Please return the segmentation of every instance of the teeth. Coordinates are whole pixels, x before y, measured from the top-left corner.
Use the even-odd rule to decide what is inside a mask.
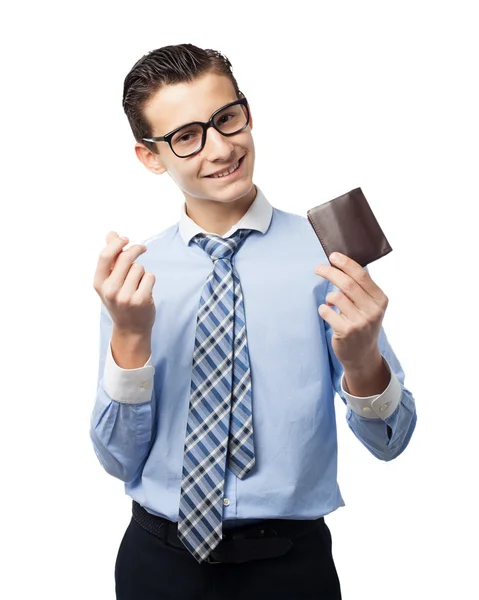
[[[232,173],[233,172],[237,169],[239,165],[239,161],[228,170],[218,174],[210,176],[213,178],[222,177]]]

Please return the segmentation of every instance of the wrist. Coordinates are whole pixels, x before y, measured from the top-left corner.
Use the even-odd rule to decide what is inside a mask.
[[[364,353],[360,361],[357,361],[349,363],[342,363],[343,367],[345,373],[349,373],[350,375],[355,377],[366,376],[372,372],[378,371],[381,367],[383,360],[383,358],[377,346],[374,350],[368,353]]]
[[[344,374],[343,385],[346,391],[354,396],[365,397],[383,393],[387,388],[391,379],[391,374],[388,367],[379,351],[367,359],[369,360],[350,367],[344,367]]]
[[[126,329],[123,329],[115,325],[114,324],[112,331],[112,337],[114,336],[119,339],[125,340],[129,340],[138,342],[147,340],[151,340],[151,336],[152,334],[151,330],[145,331],[134,331]]]
[[[122,368],[129,369],[140,368],[146,363],[151,354],[151,331],[146,333],[126,331],[114,327],[112,332],[111,341],[111,351],[116,364]]]

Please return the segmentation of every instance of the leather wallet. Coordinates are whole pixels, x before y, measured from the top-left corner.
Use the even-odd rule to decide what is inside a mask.
[[[389,253],[392,249],[372,211],[360,187],[308,210],[307,217],[315,232],[328,258],[332,252],[337,251],[353,259],[363,267]]]

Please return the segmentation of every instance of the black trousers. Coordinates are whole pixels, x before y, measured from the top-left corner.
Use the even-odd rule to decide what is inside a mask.
[[[222,563],[218,564],[200,563],[187,551],[167,545],[155,536],[145,530],[132,519],[120,544],[115,566],[116,600],[320,600],[341,600],[340,584],[332,556],[332,543],[329,529],[324,522],[294,541],[293,546],[284,556],[232,564]]]

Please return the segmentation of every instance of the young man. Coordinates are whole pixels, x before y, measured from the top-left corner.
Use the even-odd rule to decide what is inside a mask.
[[[347,406],[347,422],[356,436],[378,459],[392,460],[406,448],[416,424],[415,398],[404,386],[404,373],[381,327],[388,299],[363,267],[347,257],[326,257],[306,218],[274,208],[253,180],[255,152],[252,135],[253,117],[247,99],[239,90],[228,60],[219,53],[184,44],[156,49],[137,62],[125,79],[123,105],[136,140],[137,158],[154,174],[169,173],[185,196],[179,222],[141,244],[122,250],[128,240],[110,231],[98,261],[93,285],[101,298],[101,337],[97,395],[92,415],[91,436],[97,456],[107,472],[125,482],[125,491],[133,498],[133,516],[121,543],[115,567],[116,591],[119,600],[188,599],[340,599],[340,587],[332,555],[330,531],[322,518],[344,504],[337,482],[337,444],[333,395],[338,393]]]

